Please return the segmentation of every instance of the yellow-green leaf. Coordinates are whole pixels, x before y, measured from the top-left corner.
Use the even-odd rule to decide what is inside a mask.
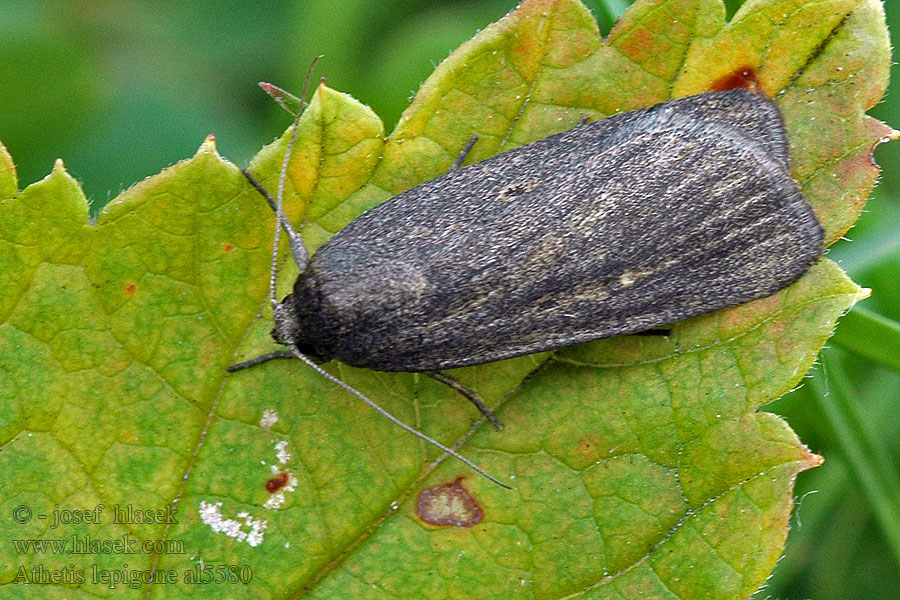
[[[0,583],[6,598],[149,598],[317,598],[746,598],[766,580],[783,548],[796,474],[821,462],[803,446],[783,420],[758,409],[800,382],[842,312],[866,294],[824,259],[796,284],[768,298],[673,325],[671,336],[611,339],[453,372],[493,407],[507,428],[496,433],[461,396],[420,375],[369,372],[334,363],[325,367],[403,419],[462,452],[514,488],[500,489],[404,433],[298,362],[276,361],[228,376],[225,366],[269,350],[268,272],[274,220],[264,201],[207,139],[195,156],[133,186],[88,224],[85,198],[60,163],[47,178],[19,192],[11,157],[0,150],[0,508],[4,545],[0,546]],[[302,118],[287,180],[286,207],[313,249],[370,206],[444,172],[473,133],[480,135],[470,162],[571,127],[584,115],[599,117],[734,83],[753,85],[775,98],[786,116],[794,172],[833,241],[854,222],[877,174],[869,151],[896,132],[864,115],[884,92],[890,56],[881,8],[876,0],[748,1],[729,23],[719,0],[641,0],[629,9],[604,41],[590,13],[576,0],[525,0],[520,7],[461,46],[427,80],[387,139],[379,118],[360,102],[320,84]],[[287,136],[260,151],[249,167],[273,193]],[[74,555],[31,543],[58,542],[88,545]],[[288,266],[279,283],[286,291],[296,270]]]

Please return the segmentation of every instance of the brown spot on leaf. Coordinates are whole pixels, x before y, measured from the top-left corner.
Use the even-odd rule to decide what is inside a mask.
[[[462,478],[458,478],[452,482],[443,484],[422,490],[419,494],[416,506],[416,513],[422,521],[433,525],[461,527],[472,527],[483,520],[483,511],[474,499],[462,485]]]
[[[591,440],[587,439],[583,439],[575,445],[575,451],[583,457],[589,460],[597,460],[597,449],[595,443]]]
[[[230,252],[234,249],[234,245],[230,243],[225,243],[224,246],[224,250],[226,253]]]
[[[269,493],[274,493],[285,487],[289,481],[290,477],[289,473],[283,472],[278,475],[268,480],[265,485],[266,489]]]
[[[737,69],[731,73],[716,80],[710,87],[710,91],[718,91],[741,88],[747,89],[753,91],[760,91],[759,83],[756,70],[748,65]]]
[[[135,293],[136,285],[133,283],[131,283],[125,286],[125,292],[127,296],[131,296]]]

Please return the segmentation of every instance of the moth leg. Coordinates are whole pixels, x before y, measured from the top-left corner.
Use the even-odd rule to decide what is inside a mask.
[[[357,390],[326,371],[310,358],[300,352],[296,344],[292,343],[290,345],[292,355],[301,360],[321,375],[362,400],[368,405],[397,426],[436,447],[465,464],[481,475],[505,489],[512,489],[507,485],[503,483],[454,450],[444,445],[398,419]]]
[[[630,335],[647,336],[663,336],[667,337],[671,335],[672,331],[671,329],[664,329],[661,328],[657,329],[651,329],[635,332]]]
[[[280,219],[281,225],[288,236],[290,245],[295,261],[302,271],[308,261],[308,253],[302,239],[301,235],[296,231],[288,220],[282,216]],[[253,176],[247,169],[242,169],[241,171],[250,184],[263,196],[277,217],[279,216],[277,204],[269,192]]]
[[[477,394],[463,385],[456,379],[436,370],[435,372],[425,372],[424,374],[429,377],[452,388],[461,394],[474,404],[478,409],[491,423],[498,431],[504,428],[502,424],[481,401]]]
[[[449,171],[454,171],[460,168],[465,159],[466,159],[472,148],[479,138],[478,134],[474,134],[469,140],[463,148],[450,168]]]
[[[282,359],[296,359],[291,351],[276,351],[225,367],[227,372],[233,372],[261,364],[271,360]]]
[[[277,213],[277,204],[266,188],[246,169],[241,169],[241,172],[251,185],[262,195],[269,205],[273,212]],[[292,227],[289,223],[287,227],[292,229]]]

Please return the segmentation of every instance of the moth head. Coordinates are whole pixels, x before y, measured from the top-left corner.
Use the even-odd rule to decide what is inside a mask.
[[[273,308],[273,315],[274,327],[271,332],[272,337],[277,343],[285,345],[291,345],[296,342],[295,337],[296,320],[294,315],[292,298],[289,294],[280,303],[276,303]]]
[[[274,305],[273,312],[274,327],[271,331],[272,337],[276,343],[292,347],[317,363],[328,362],[332,357],[304,339],[301,328],[303,318],[296,309],[294,294],[288,294],[281,302]]]

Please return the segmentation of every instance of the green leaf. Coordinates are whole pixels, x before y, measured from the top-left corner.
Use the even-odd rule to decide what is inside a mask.
[[[479,392],[507,426],[501,433],[489,429],[459,395],[420,375],[370,372],[332,363],[327,368],[404,420],[461,451],[514,488],[504,491],[439,455],[302,365],[280,360],[227,376],[225,366],[272,348],[267,290],[273,219],[265,203],[208,139],[197,154],[124,192],[90,225],[80,187],[62,168],[18,194],[11,158],[0,152],[0,511],[5,540],[132,540],[142,551],[38,556],[34,547],[0,545],[0,580],[8,597],[148,597],[148,586],[95,577],[156,569],[149,597],[163,598],[210,594],[232,598],[319,597],[638,597],[745,598],[766,580],[783,548],[796,474],[819,463],[781,419],[757,409],[799,383],[842,313],[864,295],[832,262],[823,259],[800,281],[772,297],[676,324],[668,338],[626,337],[460,370],[454,374]],[[750,2],[727,24],[722,5],[713,0],[638,1],[603,41],[588,10],[574,0],[528,0],[453,53],[421,88],[390,137],[375,114],[351,98],[320,84],[302,118],[287,183],[287,211],[313,249],[363,211],[393,195],[445,172],[472,133],[481,136],[470,161],[570,128],[585,114],[598,117],[705,90],[750,72],[784,110],[792,146],[793,169],[832,240],[853,223],[877,173],[868,150],[895,133],[863,114],[883,94],[888,66],[887,36],[877,1]],[[250,168],[274,191],[285,136],[255,157]],[[114,507],[162,511],[171,503],[178,507],[176,522],[114,522]],[[100,524],[81,521],[52,528],[53,511],[96,510]],[[84,580],[43,581],[43,570],[84,574]],[[226,583],[186,583],[187,577],[218,574]],[[449,515],[460,525],[436,525]],[[291,285],[288,267],[279,285]]]

